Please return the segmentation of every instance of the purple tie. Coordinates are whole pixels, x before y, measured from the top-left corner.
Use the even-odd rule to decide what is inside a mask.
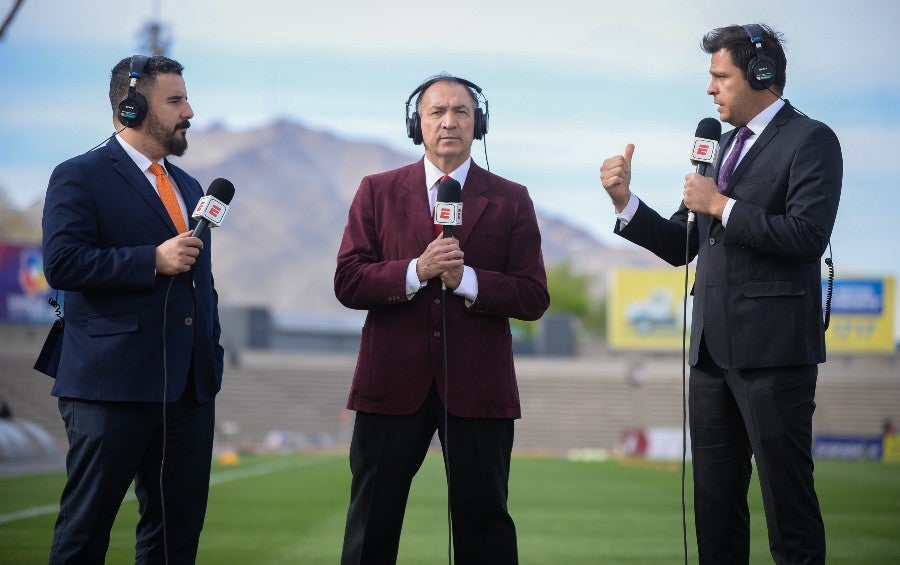
[[[724,193],[733,174],[744,144],[746,140],[753,132],[747,126],[743,126],[738,129],[732,145],[732,149],[719,171],[717,184],[720,192]]]

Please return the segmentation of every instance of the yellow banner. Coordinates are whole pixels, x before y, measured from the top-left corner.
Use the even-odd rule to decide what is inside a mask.
[[[883,442],[882,460],[885,462],[896,463],[900,463],[900,435],[890,434],[884,437]]]
[[[826,334],[826,348],[829,353],[892,353],[895,347],[894,326],[895,299],[894,290],[894,280],[891,276],[882,278],[869,278],[837,279],[834,283],[830,324]],[[823,298],[827,292],[827,285],[823,282]]]
[[[640,350],[679,351],[682,346],[683,311],[685,288],[683,268],[661,268],[657,269],[625,268],[613,271],[610,287],[607,325],[609,345],[614,348]],[[892,353],[895,346],[894,323],[895,302],[894,279],[890,277],[851,278],[834,280],[832,296],[830,324],[826,334],[826,345],[828,353]],[[687,302],[687,324],[689,340],[692,299],[689,295]],[[690,268],[687,288],[691,289],[694,279],[694,269]],[[823,279],[823,300],[827,293],[827,281]]]
[[[607,324],[609,345],[614,348],[676,351],[682,348],[682,331],[684,320],[685,275],[683,269],[663,268],[659,269],[617,269],[612,276]],[[689,295],[687,302],[687,326],[689,335],[692,301]],[[694,271],[691,267],[687,284],[688,292],[693,284]]]

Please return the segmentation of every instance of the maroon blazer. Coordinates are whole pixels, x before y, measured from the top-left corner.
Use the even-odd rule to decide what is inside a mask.
[[[446,290],[446,321],[442,312],[440,279],[433,279],[409,300],[406,296],[406,273],[409,262],[420,255],[434,238],[425,183],[423,160],[401,168],[363,178],[352,202],[338,255],[334,284],[336,297],[346,307],[368,311],[347,408],[356,411],[396,415],[411,414],[421,407],[433,382],[452,415],[464,417],[520,418],[521,414],[508,317],[526,320],[538,320],[550,303],[541,249],[541,239],[532,201],[524,187],[489,172],[472,163],[462,193],[462,223],[453,232],[465,254],[465,264],[477,272],[478,299],[468,308],[464,298]],[[444,322],[447,335],[449,399],[444,399]]]

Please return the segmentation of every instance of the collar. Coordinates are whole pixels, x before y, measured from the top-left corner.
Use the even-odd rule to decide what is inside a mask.
[[[131,158],[141,171],[147,173],[150,166],[154,161],[152,161],[143,154],[128,143],[117,133],[116,138],[124,150],[128,155]],[[168,174],[165,164],[164,159],[159,161]]]
[[[429,190],[438,183],[440,179],[445,174],[426,157],[424,161],[426,188]],[[463,188],[471,165],[471,156],[461,165],[455,170],[451,172],[449,176],[459,182]]]
[[[758,114],[748,122],[747,127],[752,131],[754,136],[758,136],[772,120],[775,116],[785,105],[785,101],[779,97],[773,103]]]

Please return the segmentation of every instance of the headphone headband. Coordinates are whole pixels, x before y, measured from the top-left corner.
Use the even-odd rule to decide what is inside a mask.
[[[129,83],[127,95],[119,104],[117,118],[120,123],[126,127],[136,127],[142,122],[146,115],[148,110],[148,104],[146,98],[136,90],[136,84],[150,58],[144,55],[133,55],[131,59],[129,73]]]

